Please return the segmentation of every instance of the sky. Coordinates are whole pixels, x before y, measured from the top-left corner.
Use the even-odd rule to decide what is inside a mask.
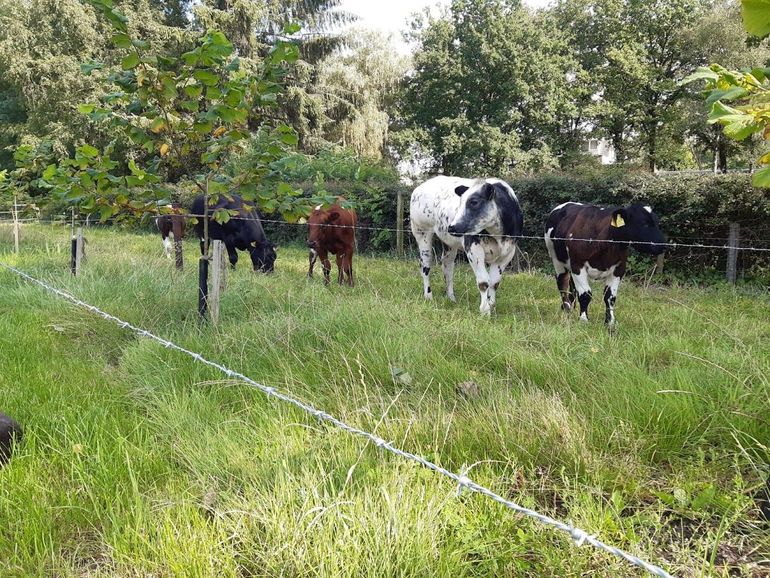
[[[399,52],[406,53],[410,51],[409,46],[404,43],[400,32],[406,29],[406,23],[409,16],[413,13],[421,11],[424,7],[435,6],[439,4],[446,5],[448,0],[341,0],[340,10],[355,14],[360,17],[354,26],[378,30],[386,34],[392,34],[392,42]],[[524,0],[525,5],[537,8],[546,6],[550,0]]]

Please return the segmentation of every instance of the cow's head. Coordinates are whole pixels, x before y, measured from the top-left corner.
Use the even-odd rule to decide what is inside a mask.
[[[277,258],[276,245],[266,240],[262,242],[254,242],[250,245],[249,250],[254,270],[256,272],[272,273],[274,270],[274,263]]]
[[[640,252],[653,255],[658,255],[664,252],[666,240],[659,226],[659,220],[650,206],[642,203],[636,203],[614,210],[612,216],[610,224],[611,230],[611,238],[617,240],[628,241],[634,248]]]
[[[495,183],[485,182],[480,182],[469,187],[461,185],[455,188],[455,193],[461,197],[460,205],[454,218],[447,229],[448,233],[454,236],[473,235],[478,234],[489,228],[497,229],[501,226],[500,217],[495,200],[496,195],[502,193],[496,189],[503,187]]]

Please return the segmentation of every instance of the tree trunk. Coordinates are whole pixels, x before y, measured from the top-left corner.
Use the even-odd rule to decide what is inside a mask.
[[[648,134],[648,164],[650,172],[654,173],[657,168],[657,123],[654,119],[649,123]]]
[[[727,144],[724,135],[720,133],[717,139],[717,159],[716,168],[718,172],[723,173],[727,173]]]

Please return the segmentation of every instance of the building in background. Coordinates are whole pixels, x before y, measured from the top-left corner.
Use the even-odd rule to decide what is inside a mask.
[[[603,138],[601,139],[589,139],[585,141],[583,150],[593,156],[600,157],[602,165],[614,164],[616,160],[616,156],[614,148],[611,142]]]

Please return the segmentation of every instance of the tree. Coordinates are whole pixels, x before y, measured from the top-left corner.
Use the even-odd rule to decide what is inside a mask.
[[[713,64],[709,67],[702,67],[683,81],[684,85],[699,80],[706,80],[705,101],[711,105],[708,122],[722,125],[725,137],[741,141],[757,133],[761,133],[764,139],[770,139],[770,67],[745,68],[738,70],[731,70],[720,64]],[[770,6],[766,1],[742,0],[743,23],[748,33],[761,39],[767,38],[770,34]],[[752,179],[753,184],[758,187],[770,187],[770,153],[766,153],[757,161],[763,167],[754,173]]]
[[[3,98],[0,107],[0,136],[7,146],[25,144],[34,146],[42,140],[51,141],[55,154],[63,158],[73,153],[75,143],[84,139],[101,146],[110,141],[110,135],[93,132],[93,128],[77,110],[77,104],[85,100],[99,98],[105,88],[96,76],[84,76],[80,71],[80,63],[87,60],[109,60],[113,51],[110,41],[110,29],[96,14],[92,7],[77,0],[31,0],[27,2],[0,0],[0,94]],[[130,26],[132,31],[169,52],[179,54],[188,48],[183,31],[163,26],[161,15],[145,0],[127,0],[123,3],[135,16]],[[10,159],[6,157],[5,166],[11,168]]]
[[[313,87],[313,92],[318,95],[323,113],[322,135],[324,141],[348,147],[361,156],[376,160],[385,156],[390,122],[398,87],[407,70],[407,59],[395,55],[388,38],[376,32],[359,31],[350,36],[348,49],[344,52],[334,53],[319,63],[317,67],[317,81]]]
[[[271,127],[263,111],[275,105],[286,63],[297,56],[296,47],[286,42],[277,42],[257,76],[241,70],[239,60],[233,57],[233,46],[220,31],[208,31],[194,47],[177,58],[153,51],[150,43],[131,34],[126,16],[112,7],[110,0],[89,0],[110,23],[114,31],[111,41],[124,52],[119,64],[105,77],[112,89],[97,102],[82,104],[78,110],[94,122],[124,134],[135,147],[141,148],[148,157],[145,167],[130,159],[127,173],[123,173],[118,162],[111,158],[112,148],[99,149],[88,144],[77,147],[74,157],[48,167],[43,176],[57,197],[91,212],[98,210],[104,219],[122,211],[137,215],[152,212],[169,202],[167,189],[161,185],[164,174],[182,167],[205,198],[215,204],[221,196],[237,192],[247,200],[253,200],[269,212],[280,211],[286,219],[294,219],[307,213],[312,200],[297,200],[301,193],[286,185],[264,188],[264,179],[272,170],[271,164],[285,154],[284,145],[294,145],[296,137],[288,126]],[[227,171],[231,158],[246,148],[248,121],[256,113],[261,119],[258,133],[264,143],[261,153],[245,171],[234,173]],[[82,65],[86,74],[107,69],[107,63],[89,62]],[[217,210],[211,216],[221,223],[231,218],[227,210]],[[204,231],[208,223],[208,201],[204,213]],[[190,172],[187,158],[197,159]]]
[[[414,60],[415,72],[407,77],[401,112],[406,126],[431,150],[437,166],[447,173],[465,174],[498,173],[540,169],[555,165],[559,144],[558,134],[554,130],[571,105],[568,95],[568,80],[576,65],[569,53],[566,39],[546,13],[532,13],[512,1],[454,0],[446,13],[435,19],[426,15],[413,22],[413,35],[419,44]]]

